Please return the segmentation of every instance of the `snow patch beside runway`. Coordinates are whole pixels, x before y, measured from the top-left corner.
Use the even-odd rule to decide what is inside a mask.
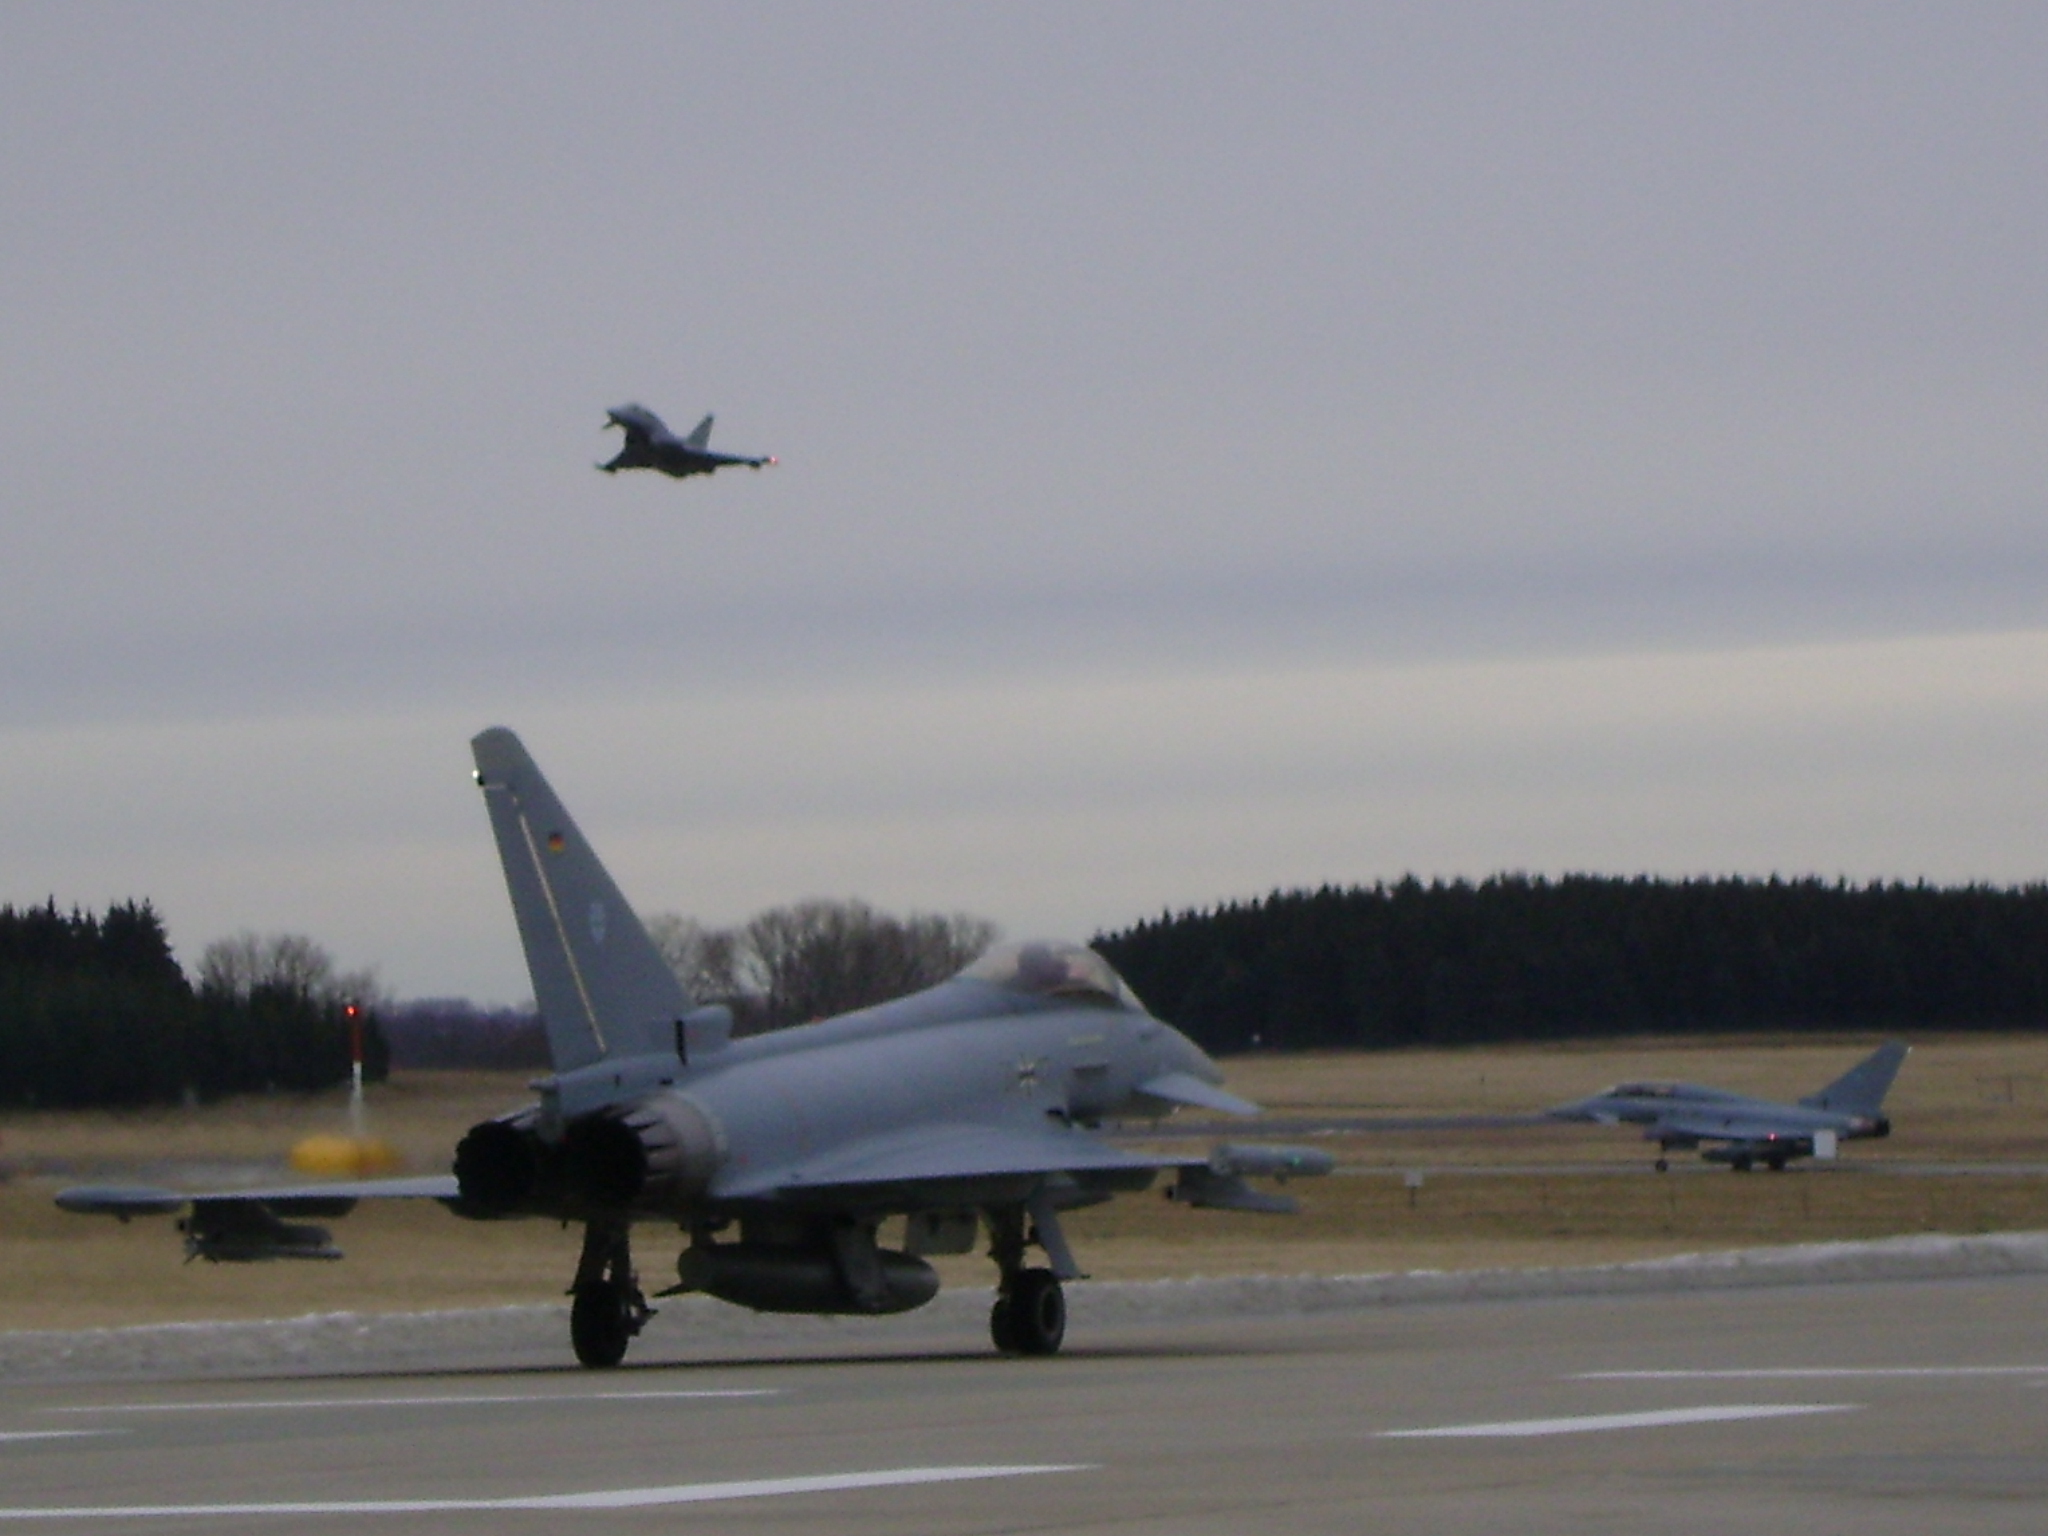
[[[1962,1237],[1931,1235],[1730,1251],[1588,1267],[1406,1272],[1329,1277],[1269,1276],[1133,1282],[1078,1282],[1069,1286],[1070,1338],[1080,1343],[1092,1324],[1161,1324],[1351,1311],[1379,1306],[1669,1292],[1746,1287],[1981,1277],[2048,1272],[2048,1232]],[[543,1306],[381,1315],[338,1313],[267,1322],[201,1323],[75,1331],[0,1333],[0,1376],[15,1379],[237,1376],[402,1369],[455,1359],[477,1368],[564,1364],[568,1359],[566,1306]],[[701,1358],[707,1350],[900,1347],[911,1341],[941,1349],[979,1350],[986,1347],[987,1290],[949,1291],[918,1312],[882,1318],[766,1316],[694,1296],[668,1301],[633,1350],[636,1362]]]

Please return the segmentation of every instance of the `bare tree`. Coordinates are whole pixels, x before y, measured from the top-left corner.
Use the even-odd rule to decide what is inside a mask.
[[[354,1000],[373,1009],[388,1000],[373,968],[341,973],[325,948],[307,936],[286,933],[262,935],[246,930],[213,942],[205,948],[198,966],[199,988],[245,1001],[260,987],[294,993],[324,1003]]]
[[[672,913],[659,913],[649,919],[645,925],[652,941],[693,1002],[728,1001],[746,990],[741,977],[740,935],[733,929],[709,929],[693,918]]]
[[[812,900],[759,913],[744,929],[745,946],[758,978],[769,1018],[774,1025],[801,1022],[883,1002],[933,984],[956,972],[995,940],[995,924],[962,914],[947,917],[919,914],[900,919],[877,911],[860,900]]]
[[[966,915],[913,914],[905,919],[879,912],[863,901],[815,899],[762,911],[738,929],[709,929],[687,917],[661,913],[648,922],[649,933],[693,1000],[733,1003],[743,1026],[767,1028],[815,1019],[878,1003],[927,987],[957,972],[994,942],[998,932],[993,922]]]

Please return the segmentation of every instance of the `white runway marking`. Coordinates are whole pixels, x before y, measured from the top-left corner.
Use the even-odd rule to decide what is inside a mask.
[[[1860,1404],[1756,1404],[1715,1406],[1557,1418],[1510,1421],[1379,1432],[1377,1438],[1503,1438],[1545,1436],[1820,1414],[1852,1410]]]
[[[61,1414],[231,1412],[282,1410],[514,1405],[596,1401],[685,1400],[747,1399],[780,1395],[781,1389],[709,1389],[521,1394],[464,1395],[201,1401],[66,1406],[44,1410]]]
[[[27,1441],[37,1441],[64,1438],[78,1438],[111,1435],[119,1432],[110,1430],[52,1430],[48,1431],[32,1431],[0,1432],[0,1442]]]
[[[881,1471],[694,1484],[529,1497],[87,1507],[0,1508],[0,1521],[213,1518],[233,1516],[398,1515],[468,1512],[620,1510],[827,1492],[842,1492],[1091,1470],[1086,1464],[1064,1465],[917,1467]]]
[[[1853,1379],[2040,1376],[2048,1373],[2048,1365],[1998,1365],[1990,1366],[1920,1367],[1795,1367],[1732,1369],[1689,1369],[1585,1372],[1566,1379],[1624,1381]]]

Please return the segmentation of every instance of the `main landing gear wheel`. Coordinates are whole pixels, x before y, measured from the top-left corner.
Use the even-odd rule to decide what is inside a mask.
[[[1655,1161],[1654,1166],[1656,1172],[1663,1173],[1667,1173],[1669,1169],[1669,1162],[1667,1158],[1660,1156]]]
[[[998,1349],[1006,1354],[1049,1356],[1057,1353],[1063,1341],[1066,1322],[1065,1296],[1058,1277],[1049,1269],[1024,1269],[1006,1280],[990,1313],[991,1336]]]
[[[642,1293],[632,1266],[628,1227],[593,1223],[587,1226],[577,1273],[571,1287],[572,1303],[570,1334],[575,1356],[584,1367],[603,1369],[619,1366],[631,1341],[653,1314]]]
[[[574,1294],[570,1324],[571,1341],[579,1363],[587,1368],[609,1369],[619,1365],[636,1330],[630,1297],[621,1285],[602,1281],[579,1286]]]

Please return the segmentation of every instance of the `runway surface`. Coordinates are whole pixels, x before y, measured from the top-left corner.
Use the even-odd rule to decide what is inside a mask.
[[[956,1317],[919,1336],[709,1344],[693,1358],[596,1374],[564,1369],[475,1370],[453,1356],[432,1370],[108,1383],[14,1383],[0,1389],[0,1531],[787,1532],[1449,1533],[2038,1532],[2048,1528],[2048,1277],[2031,1276],[1395,1306],[1303,1317],[1089,1324],[1056,1360],[1000,1360]]]

